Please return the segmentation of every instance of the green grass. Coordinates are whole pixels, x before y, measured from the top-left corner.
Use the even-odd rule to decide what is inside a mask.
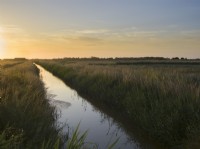
[[[93,144],[88,144],[84,142],[87,136],[86,132],[82,134],[79,133],[79,127],[75,130],[71,137],[66,135],[61,134],[62,129],[57,126],[56,122],[58,115],[55,108],[49,104],[47,99],[46,92],[44,85],[39,78],[39,71],[36,67],[31,61],[27,60],[1,60],[0,63],[0,148],[3,149],[59,149],[63,148],[70,149],[81,149],[98,148]],[[64,147],[64,143],[66,146]]]
[[[155,140],[168,148],[198,148],[200,145],[199,141],[200,137],[200,66],[198,62],[194,64],[190,62],[181,64],[163,64],[161,63],[157,65],[143,63],[135,65],[134,64],[128,65],[119,65],[112,61],[106,65],[105,60],[100,60],[96,61],[92,60],[70,59],[47,60],[38,61],[38,63],[65,81],[69,85],[77,90],[82,95],[88,97],[89,100],[97,104],[102,105],[113,110],[116,113],[118,113],[126,117],[136,124],[147,134]],[[98,65],[103,63],[105,65]]]
[[[20,62],[10,61],[9,63],[5,62],[1,62],[2,67],[0,73],[0,120],[0,132],[2,139],[0,143],[1,144],[7,140],[8,142],[11,141],[10,145],[15,145],[10,148],[35,148],[41,146],[44,140],[48,140],[50,137],[53,141],[58,138],[58,131],[55,126],[56,114],[54,107],[51,107],[46,99],[46,93],[43,85],[38,76],[38,71],[36,67],[29,61]],[[12,143],[16,141],[17,139],[18,143]],[[10,67],[4,67],[8,65]]]
[[[87,136],[87,131],[81,134],[80,135],[79,129],[79,125],[78,125],[70,138],[67,138],[67,140],[64,145],[63,142],[61,145],[60,141],[62,140],[58,139],[56,141],[52,146],[52,140],[48,140],[47,142],[44,142],[41,148],[42,149],[47,149],[51,148],[56,149],[62,149],[60,148],[65,149],[98,149],[98,147],[94,144],[91,143],[91,144],[85,142],[85,140]],[[110,149],[112,148],[107,148]]]

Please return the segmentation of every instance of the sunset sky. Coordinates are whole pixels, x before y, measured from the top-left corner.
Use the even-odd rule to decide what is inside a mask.
[[[151,56],[174,57],[200,58],[200,0],[0,0],[0,58],[12,58],[16,57],[37,58],[87,57],[95,56],[100,57],[138,57]]]

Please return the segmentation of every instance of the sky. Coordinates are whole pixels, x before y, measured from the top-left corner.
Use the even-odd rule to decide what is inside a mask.
[[[37,58],[51,58],[74,57],[89,57],[93,56],[102,57],[144,57],[148,56],[200,58],[200,0],[0,0],[0,58],[12,58],[16,57]]]

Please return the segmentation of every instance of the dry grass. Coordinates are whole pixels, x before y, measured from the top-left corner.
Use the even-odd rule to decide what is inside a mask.
[[[46,149],[59,149],[63,148],[70,149],[75,149],[96,148],[92,145],[85,144],[86,133],[80,134],[78,131],[78,126],[72,137],[67,139],[66,136],[61,133],[61,129],[56,125],[57,115],[56,109],[49,104],[46,96],[46,92],[43,84],[39,78],[39,71],[36,67],[31,61],[25,60],[0,60],[0,148],[5,149],[39,149],[37,148]],[[67,146],[63,147],[66,142]],[[114,144],[109,147],[112,148]]]
[[[56,113],[54,107],[51,107],[46,99],[46,94],[43,85],[39,79],[38,75],[38,71],[34,65],[29,61],[17,61],[11,60],[9,61],[1,61],[0,80],[0,132],[2,139],[0,142],[1,147],[2,146],[9,142],[7,148],[34,148],[31,146],[37,147],[41,146],[44,140],[51,138],[57,139],[58,135],[58,131],[54,125],[56,118]]]
[[[88,61],[76,60],[72,61],[64,60],[51,60],[47,61],[40,61],[39,63],[47,69],[62,79],[72,87],[78,90],[78,92],[87,97],[94,102],[105,106],[119,112],[136,123],[150,136],[159,142],[170,148],[174,147],[189,148],[191,142],[199,144],[197,141],[200,135],[200,66],[196,64],[168,64],[148,65],[144,64],[136,65],[114,65],[110,62],[107,66],[104,61],[97,63],[104,63],[104,65],[97,64],[93,65],[92,60]]]

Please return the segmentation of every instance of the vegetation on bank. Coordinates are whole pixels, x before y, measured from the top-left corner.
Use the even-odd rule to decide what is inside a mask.
[[[51,107],[46,99],[46,93],[44,87],[42,83],[39,79],[39,73],[37,69],[30,61],[22,60],[10,60],[6,61],[1,61],[0,76],[0,148],[13,148],[11,149],[20,148],[40,148],[45,141],[51,140],[51,147],[59,137],[59,132],[55,126],[56,114],[54,107]]]
[[[0,148],[3,149],[58,149],[62,148],[71,149],[94,148],[96,147],[89,145],[85,143],[86,133],[80,134],[78,131],[78,127],[71,137],[70,136],[66,136],[61,133],[61,128],[58,127],[56,123],[57,117],[58,116],[55,107],[51,106],[48,102],[45,89],[43,84],[39,78],[39,71],[36,67],[32,62],[27,60],[18,59],[16,60],[1,60],[0,63]],[[114,144],[112,144],[108,148],[112,148]]]
[[[192,63],[188,64],[176,65],[165,64],[153,65],[139,64],[141,65],[112,65],[113,61],[101,60],[86,60],[58,59],[56,60],[41,60],[37,62],[55,75],[61,78],[69,85],[77,90],[81,94],[87,97],[91,101],[102,105],[112,109],[115,112],[127,117],[139,126],[150,136],[168,148],[199,148],[200,130],[200,65],[198,64],[193,65]],[[108,64],[109,65],[103,65],[101,64]]]

